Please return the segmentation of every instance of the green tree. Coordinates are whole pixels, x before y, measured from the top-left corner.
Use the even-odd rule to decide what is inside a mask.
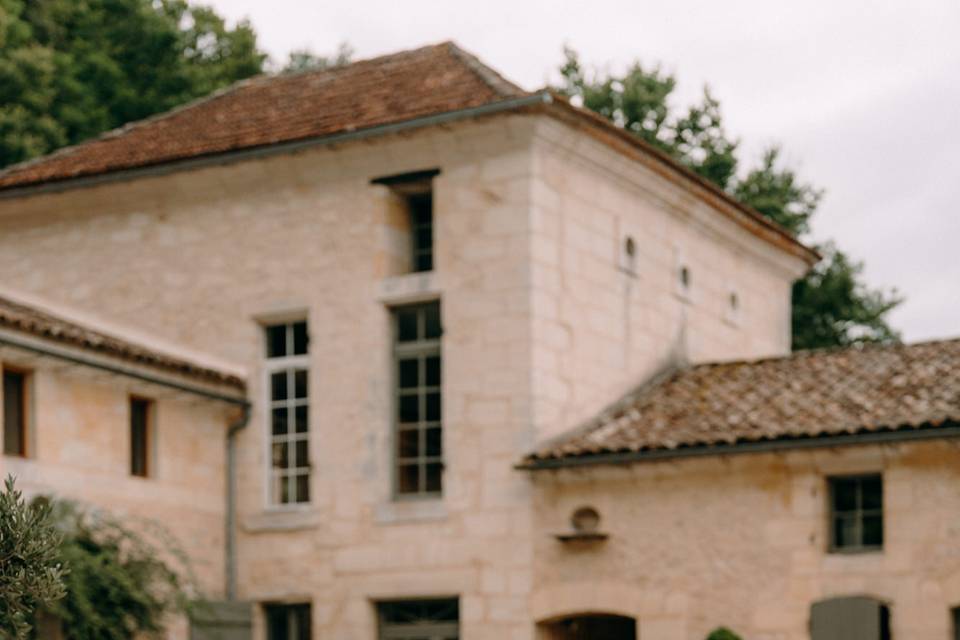
[[[117,126],[161,112],[262,71],[266,57],[256,46],[256,35],[248,23],[242,21],[230,29],[212,9],[176,0],[0,0],[0,167],[43,154],[63,145],[75,143]]]
[[[15,489],[13,477],[8,477],[5,482],[5,490],[0,493],[0,638],[15,640],[26,638],[32,627],[29,623],[37,607],[42,605],[51,606],[64,595],[64,570],[58,558],[59,538],[50,518],[50,506],[43,503],[26,504],[20,491]]]
[[[144,523],[137,531],[103,513],[87,511],[70,502],[55,501],[53,513],[54,521],[62,536],[59,555],[71,569],[65,580],[66,596],[44,609],[61,622],[66,640],[130,640],[141,635],[162,632],[168,615],[189,610],[188,585],[192,581],[186,557],[161,526]]]
[[[354,49],[347,43],[341,43],[333,55],[319,55],[308,49],[297,49],[289,53],[288,60],[282,71],[284,73],[333,68],[349,64],[353,57]]]
[[[730,630],[724,627],[720,627],[711,632],[705,640],[741,640],[740,636],[739,636]]]
[[[676,84],[675,78],[657,67],[645,67],[639,62],[633,63],[624,74],[585,72],[576,52],[566,47],[560,71],[562,82],[558,89],[576,102],[634,133],[650,144],[672,156],[682,164],[799,237],[809,232],[811,218],[816,212],[824,191],[798,179],[794,171],[780,162],[780,148],[775,146],[764,151],[759,164],[738,177],[738,141],[729,137],[724,128],[720,104],[705,87],[702,100],[679,113],[670,100]],[[817,247],[825,258],[793,287],[793,349],[800,349],[899,340],[899,334],[887,322],[887,313],[903,301],[895,291],[870,288],[862,280],[863,265],[851,259],[832,243]]]

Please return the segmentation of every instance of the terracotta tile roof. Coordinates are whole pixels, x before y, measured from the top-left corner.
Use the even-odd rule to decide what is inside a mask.
[[[261,76],[236,84],[221,92],[166,113],[133,124],[34,161],[14,166],[0,173],[0,190],[74,178],[299,140],[393,123],[428,115],[471,108],[527,94],[454,44],[445,43],[363,61],[328,70],[273,76]]]
[[[665,373],[629,394],[584,426],[545,445],[526,458],[521,466],[595,458],[621,454],[628,459],[650,453],[668,457],[671,452],[714,447],[725,450],[748,443],[774,442],[810,444],[810,439],[956,426],[960,421],[960,339],[904,345],[893,345],[809,351],[765,360],[700,365]]]
[[[210,158],[220,158],[228,154],[412,122],[420,118],[490,106],[509,110],[530,109],[536,104],[552,116],[585,129],[603,142],[644,161],[649,167],[689,188],[699,187],[701,195],[712,202],[753,233],[812,264],[820,257],[779,226],[648,144],[596,114],[570,104],[564,97],[548,90],[528,93],[451,42],[444,43],[358,62],[335,69],[274,76],[260,76],[236,84],[220,92],[162,114],[126,126],[85,142],[0,171],[0,196],[24,188],[49,186],[76,179]]]
[[[236,390],[245,391],[245,380],[232,373],[218,370],[101,332],[0,295],[0,328],[5,328],[37,338],[101,354],[132,363],[196,379],[203,382],[230,387]]]

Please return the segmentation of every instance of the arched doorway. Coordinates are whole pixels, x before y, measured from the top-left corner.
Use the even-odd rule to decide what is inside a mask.
[[[636,640],[636,620],[627,616],[596,614],[587,614],[567,617],[552,621],[539,624],[541,632],[538,636],[543,640]]]

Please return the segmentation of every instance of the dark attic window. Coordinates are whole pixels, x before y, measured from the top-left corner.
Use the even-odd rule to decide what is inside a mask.
[[[425,272],[432,271],[434,267],[433,198],[433,178],[440,173],[438,169],[428,170],[377,178],[370,182],[389,187],[404,203],[408,218],[409,252],[409,272]]]

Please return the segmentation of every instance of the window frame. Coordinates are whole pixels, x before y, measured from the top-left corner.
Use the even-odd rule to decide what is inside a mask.
[[[827,518],[828,540],[827,551],[832,554],[857,554],[882,552],[886,541],[885,536],[884,485],[882,472],[870,472],[838,475],[832,475],[826,478],[827,482]],[[858,481],[856,500],[858,506],[852,510],[837,511],[836,506],[836,491],[838,483]],[[838,514],[844,517],[854,517],[857,528],[857,544],[838,546],[836,542],[836,525]],[[880,489],[880,508],[867,509],[863,508],[863,480],[879,479]],[[865,517],[874,517],[879,515],[881,528],[880,535],[881,540],[879,544],[864,544],[863,524]]]
[[[310,328],[308,318],[302,313],[262,319],[259,326],[261,335],[262,385],[264,437],[264,475],[265,479],[264,502],[266,509],[273,511],[285,511],[311,508],[313,500],[313,470],[311,446],[312,425],[310,388],[312,381],[310,362]],[[281,435],[289,449],[291,442],[306,441],[307,467],[289,466],[279,470],[273,466],[273,447],[278,437],[273,434],[273,409],[276,402],[284,402],[288,411],[288,424],[287,433]],[[272,377],[274,373],[287,372],[289,394],[294,394],[290,379],[296,370],[305,370],[307,378],[306,394],[302,399],[291,395],[282,400],[274,400],[272,396]],[[305,468],[307,480],[307,499],[302,501],[274,501],[273,496],[274,479],[276,475],[287,475],[288,495],[290,491],[296,492],[296,478],[303,474]],[[270,357],[269,352],[269,329],[279,326],[285,327],[285,350],[290,353],[279,357]],[[294,326],[301,323],[306,326],[306,351],[302,354],[294,354]],[[295,411],[296,406],[306,406],[307,430],[298,434],[295,430],[295,419],[290,419],[290,411]],[[295,445],[292,459],[295,459]]]
[[[271,602],[262,604],[263,611],[264,627],[264,638],[267,640],[301,640],[296,636],[301,635],[296,633],[299,629],[291,628],[290,621],[296,619],[295,617],[298,611],[306,610],[306,638],[312,638],[312,629],[313,619],[311,602],[293,602],[287,603],[279,602]],[[287,619],[288,631],[288,638],[284,639],[274,639],[271,635],[271,615],[272,611],[282,612]],[[299,625],[299,620],[293,624]]]
[[[5,457],[27,459],[31,456],[30,435],[30,422],[32,417],[31,404],[31,392],[32,372],[15,366],[3,365],[0,369],[0,375],[4,381],[0,387],[0,399],[2,399],[2,413],[0,413],[0,420],[3,428],[0,434],[0,455]],[[20,442],[19,453],[8,453],[6,449],[6,432],[7,428],[6,419],[6,377],[8,373],[21,377],[20,404]]]
[[[413,637],[442,638],[454,637],[459,639],[461,634],[461,605],[459,596],[451,597],[432,597],[379,600],[374,603],[376,612],[377,624],[377,640],[409,640]],[[439,603],[451,605],[455,603],[456,615],[456,621],[447,620],[405,623],[385,621],[385,608],[392,606],[413,605],[418,603]]]
[[[145,479],[155,477],[156,469],[154,454],[155,444],[156,403],[154,399],[137,395],[129,395],[128,400],[128,421],[130,444],[129,472],[130,477],[143,478]],[[134,407],[135,403],[143,403],[145,407],[143,466],[143,474],[135,473],[134,464],[134,440],[133,436],[134,422]]]
[[[396,501],[421,501],[442,499],[444,493],[443,480],[445,472],[445,444],[443,410],[443,334],[442,307],[440,299],[430,299],[422,301],[390,307],[391,343],[391,450],[390,455],[391,477],[391,496]],[[400,359],[416,357],[420,365],[418,376],[422,380],[425,376],[425,359],[435,356],[439,359],[440,377],[438,385],[418,384],[415,388],[417,392],[419,417],[417,421],[418,456],[401,458],[399,449],[401,435],[401,431],[400,410],[400,398],[404,395],[400,380]],[[413,309],[421,310],[418,314],[418,340],[401,344],[399,337],[398,314],[403,311]],[[400,460],[412,461],[415,457],[418,470],[418,491],[401,491],[401,467],[406,465]],[[421,331],[425,320],[424,309],[436,305],[440,327],[438,337],[428,339],[419,337],[426,331]],[[425,420],[425,397],[432,392],[439,394],[440,414],[438,421]],[[427,430],[438,427],[440,431],[440,456],[426,456]],[[431,464],[440,464],[440,489],[436,491],[426,491],[426,467]]]

